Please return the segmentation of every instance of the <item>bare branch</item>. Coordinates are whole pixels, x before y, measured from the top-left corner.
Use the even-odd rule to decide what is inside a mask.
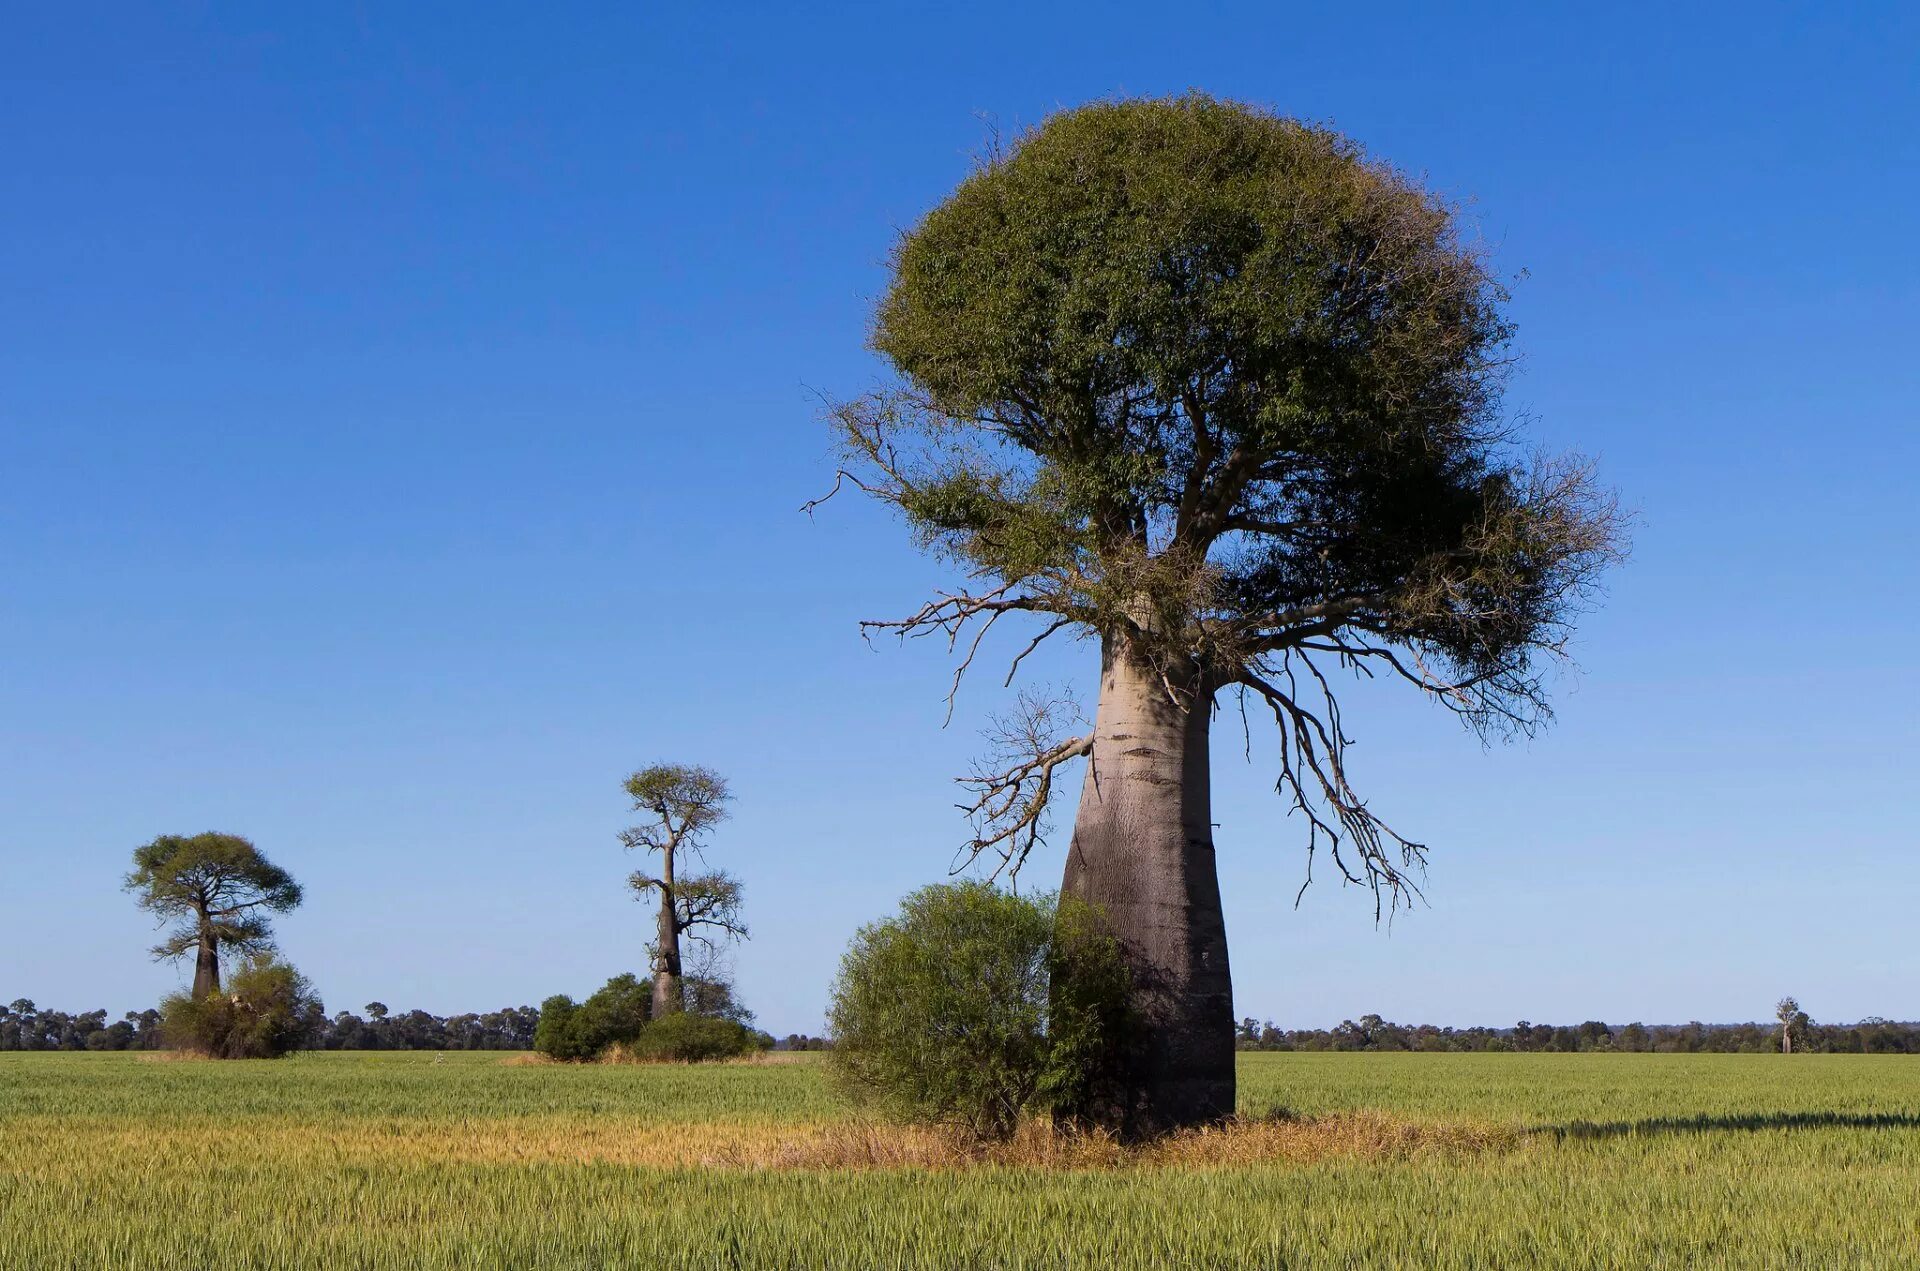
[[[1321,671],[1303,656],[1293,655],[1281,667],[1284,689],[1251,670],[1242,671],[1235,683],[1269,704],[1280,732],[1281,768],[1275,787],[1307,821],[1308,829],[1308,884],[1314,855],[1323,840],[1346,882],[1368,887],[1374,896],[1376,917],[1421,897],[1412,875],[1425,872],[1425,846],[1404,838],[1371,811],[1353,789],[1344,766],[1347,740],[1340,728],[1337,702]],[[1319,694],[1319,711],[1302,707],[1300,681],[1292,665],[1298,661],[1307,673],[1310,691]]]
[[[1085,723],[1071,698],[1024,691],[1015,710],[997,719],[988,735],[994,746],[991,759],[976,763],[973,773],[956,780],[974,796],[970,803],[958,805],[974,826],[974,837],[959,853],[952,871],[956,873],[990,851],[1000,858],[988,878],[996,878],[1004,871],[1013,879],[1032,850],[1045,840],[1047,810],[1055,790],[1055,769],[1092,751],[1092,733],[1061,736],[1062,725]]]

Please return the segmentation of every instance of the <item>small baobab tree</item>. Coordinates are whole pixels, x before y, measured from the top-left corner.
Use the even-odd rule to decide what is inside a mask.
[[[1087,1118],[1129,1136],[1224,1117],[1234,1109],[1233,1010],[1210,798],[1210,728],[1224,697],[1271,720],[1280,741],[1276,790],[1300,819],[1302,844],[1388,907],[1414,894],[1425,849],[1388,825],[1355,787],[1341,677],[1400,680],[1484,734],[1530,733],[1548,717],[1547,672],[1566,648],[1575,618],[1621,548],[1620,517],[1584,458],[1533,455],[1500,405],[1511,334],[1502,284],[1448,202],[1332,131],[1199,94],[1173,100],[1108,101],[1060,113],[986,161],[898,242],[871,341],[896,374],[869,394],[830,407],[846,453],[839,476],[897,510],[917,538],[966,577],[908,617],[867,628],[948,639],[964,671],[1001,619],[1030,622],[1009,670],[1055,636],[1098,646],[1099,697],[1091,728],[1042,695],[999,731],[1000,753],[969,777],[973,857],[1015,871],[1039,842],[1066,764],[1087,761],[1061,891],[1103,912],[1133,975],[1135,1030]]]
[[[724,778],[707,768],[688,765],[658,764],[631,774],[624,785],[635,810],[652,815],[652,821],[621,831],[621,841],[627,849],[659,854],[659,873],[635,870],[628,882],[640,899],[657,903],[656,933],[650,947],[652,978],[652,1016],[656,1018],[685,1009],[682,939],[710,948],[716,939],[741,939],[748,934],[742,918],[744,885],[737,877],[720,870],[684,871],[687,853],[703,860],[704,835],[727,817],[731,796]]]
[[[222,956],[265,954],[273,949],[273,937],[268,912],[287,912],[300,904],[302,889],[285,870],[271,863],[248,839],[235,835],[211,832],[190,836],[164,835],[134,851],[134,868],[125,878],[124,888],[137,894],[140,907],[175,925],[152,951],[156,961],[196,954],[191,997],[197,1000],[220,990],[220,964]]]
[[[1793,996],[1785,996],[1776,1004],[1776,1016],[1781,1028],[1781,1053],[1788,1056],[1792,1053],[1793,1037],[1798,1034],[1803,1036],[1811,1021]]]

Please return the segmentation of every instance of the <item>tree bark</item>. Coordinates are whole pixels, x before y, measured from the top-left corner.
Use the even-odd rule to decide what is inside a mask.
[[[1172,700],[1162,676],[1121,636],[1103,640],[1102,681],[1091,754],[1062,886],[1063,893],[1099,908],[1133,976],[1131,1025],[1108,1070],[1096,1076],[1091,1103],[1080,1118],[1129,1140],[1224,1119],[1235,1109],[1235,1081],[1230,971],[1211,831],[1209,735],[1213,686],[1198,667],[1172,678],[1181,701]]]
[[[191,996],[196,1000],[220,992],[220,976],[218,956],[218,943],[203,913],[201,919],[195,973]]]
[[[653,971],[651,1015],[655,1020],[684,1009],[684,1002],[681,984],[681,963],[677,917],[675,909],[673,848],[669,847],[663,853],[662,885],[660,889],[660,906],[657,919],[656,946]]]

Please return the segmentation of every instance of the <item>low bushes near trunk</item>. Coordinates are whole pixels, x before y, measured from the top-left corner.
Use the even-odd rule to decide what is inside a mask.
[[[712,1004],[714,1013],[686,1009],[652,1020],[651,983],[626,973],[615,977],[581,1004],[561,994],[545,1000],[534,1039],[535,1051],[551,1059],[570,1063],[601,1059],[630,1062],[695,1062],[740,1056],[771,1047],[771,1038],[747,1026],[742,1017],[751,1018],[733,1000],[730,988],[723,983],[689,980],[688,999],[697,1004]]]
[[[186,992],[170,996],[161,1004],[161,1025],[167,1045],[182,1052],[220,1059],[279,1058],[299,1049],[309,1040],[313,1021],[324,1016],[310,984],[293,966],[266,953],[249,958],[223,988],[198,997]]]
[[[576,1061],[593,1059],[612,1045],[633,1042],[647,1024],[651,1011],[651,983],[626,972],[614,977],[582,1003],[576,1003],[569,997],[559,994],[544,1000],[534,1039],[535,1050],[557,1060]]]
[[[679,1012],[651,1022],[632,1041],[611,1047],[602,1057],[612,1060],[631,1062],[700,1062],[738,1057],[768,1048],[772,1039],[735,1021],[683,1012]]]
[[[977,881],[926,887],[906,897],[897,915],[860,929],[843,960],[828,1015],[835,1042],[829,1061],[844,1093],[898,1121],[951,1128],[981,1141],[1005,1141],[1031,1112],[1075,1118],[1124,1034],[1129,981],[1117,946],[1094,909],[1047,894],[1020,896]]]

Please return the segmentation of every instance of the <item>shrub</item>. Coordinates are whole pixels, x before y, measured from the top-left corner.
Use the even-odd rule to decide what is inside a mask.
[[[697,1062],[734,1057],[762,1048],[759,1043],[764,1036],[733,1020],[682,1012],[669,1015],[648,1024],[633,1041],[625,1045],[622,1057],[641,1062]]]
[[[571,1061],[592,1057],[578,1052],[575,1038],[574,1023],[579,1007],[569,995],[552,995],[543,1001],[533,1040],[534,1051],[556,1060]]]
[[[901,1120],[956,1126],[979,1138],[1006,1138],[1027,1110],[1074,1111],[1123,1025],[1127,980],[1117,947],[1088,908],[1072,901],[1057,907],[1052,896],[1017,896],[978,881],[926,887],[906,897],[897,916],[861,929],[843,960],[829,1011],[832,1068],[845,1092]]]
[[[626,972],[613,978],[582,1003],[576,1004],[569,996],[557,995],[544,1000],[534,1039],[534,1049],[555,1059],[574,1061],[592,1059],[612,1045],[634,1042],[646,1026],[651,1010],[651,983]]]
[[[313,1021],[322,1011],[309,982],[290,965],[264,953],[249,958],[230,978],[225,988],[197,999],[186,993],[171,995],[161,1005],[163,1037],[174,1048],[216,1058],[278,1058],[300,1048],[309,1038]]]

